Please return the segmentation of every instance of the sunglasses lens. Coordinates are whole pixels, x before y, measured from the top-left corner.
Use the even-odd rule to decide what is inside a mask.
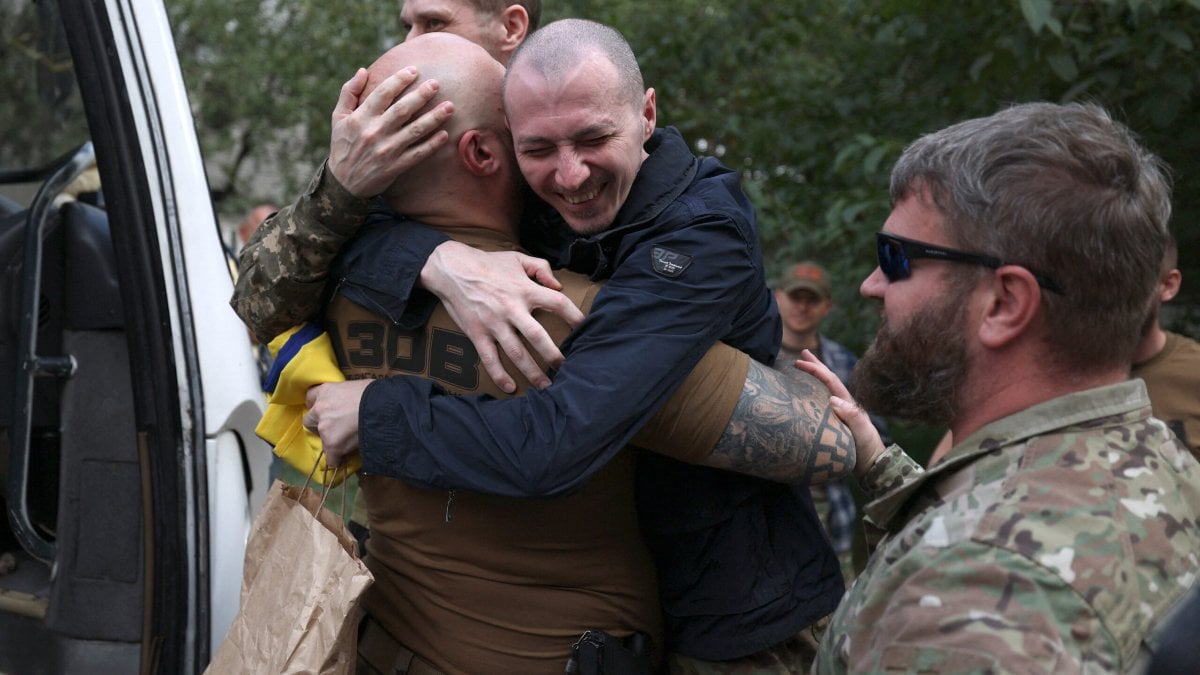
[[[878,234],[877,239],[877,255],[879,267],[889,281],[896,281],[907,278],[910,274],[908,261],[904,253],[902,242]]]

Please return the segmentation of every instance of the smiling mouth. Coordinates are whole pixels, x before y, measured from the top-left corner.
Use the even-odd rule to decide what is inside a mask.
[[[587,192],[572,194],[561,194],[562,198],[570,204],[577,205],[587,202],[597,197],[600,192],[600,189],[594,189]]]

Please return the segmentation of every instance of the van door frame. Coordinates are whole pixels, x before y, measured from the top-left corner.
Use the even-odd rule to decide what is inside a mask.
[[[128,2],[93,3],[82,0],[60,0],[60,11],[79,78],[80,91],[96,149],[120,277],[131,358],[141,366],[132,371],[139,450],[142,460],[146,596],[142,672],[196,672],[208,661],[210,641],[206,481],[204,469],[204,428],[195,344],[188,298],[176,272],[182,268],[170,162],[146,61],[148,57],[138,33],[138,9]],[[170,260],[173,269],[164,269],[163,260]]]

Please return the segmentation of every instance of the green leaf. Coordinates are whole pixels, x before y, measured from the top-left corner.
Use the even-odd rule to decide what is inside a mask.
[[[1052,5],[1051,0],[1020,0],[1020,6],[1027,23],[1035,34],[1039,34],[1052,18]]]
[[[878,173],[881,163],[889,148],[883,144],[879,144],[872,148],[867,154],[863,162],[863,168],[866,175],[870,176]]]
[[[1074,58],[1068,54],[1060,54],[1047,57],[1047,61],[1053,71],[1057,75],[1065,82],[1073,82],[1079,75],[1079,70]]]
[[[971,65],[968,71],[970,77],[973,82],[979,82],[980,80],[982,71],[993,61],[995,56],[994,52],[989,51],[977,58]]]
[[[1189,35],[1184,31],[1174,28],[1164,28],[1160,33],[1162,39],[1184,51],[1193,51],[1193,42]]]

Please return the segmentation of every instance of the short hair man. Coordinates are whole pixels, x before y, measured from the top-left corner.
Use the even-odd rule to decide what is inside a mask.
[[[794,365],[807,348],[842,381],[849,383],[858,357],[850,350],[820,332],[820,327],[833,308],[833,289],[829,273],[825,268],[811,261],[804,261],[788,265],[772,283],[782,322],[782,343],[773,368],[790,375],[799,374]],[[836,551],[847,583],[854,578],[853,541],[857,520],[855,503],[849,487],[844,480],[835,480],[810,487],[814,505]],[[885,419],[872,415],[872,421],[887,445],[891,443]]]
[[[314,314],[324,299],[325,273],[337,247],[326,251],[317,274],[308,276],[304,261],[288,246],[261,240],[295,232],[308,212],[332,217],[330,205],[335,200],[348,212],[338,215],[359,226],[371,207],[370,199],[380,194],[395,177],[435,151],[449,139],[443,127],[453,112],[453,104],[447,101],[428,109],[424,105],[437,94],[437,82],[429,81],[410,89],[418,75],[415,69],[406,67],[366,93],[367,70],[361,67],[342,87],[332,115],[330,153],[302,196],[270,217],[240,256],[239,280],[252,288],[274,282],[275,275],[297,269],[298,277],[283,282],[308,302],[295,306],[264,293],[241,294],[240,309],[258,340],[265,342]],[[400,11],[408,37],[437,32],[452,33],[477,43],[502,64],[507,64],[512,54],[540,21],[541,0],[404,0]],[[542,306],[556,308],[575,321],[579,314],[567,300],[547,289],[539,296]],[[540,282],[556,288],[547,266],[537,277]],[[422,113],[416,120],[409,117],[419,109]],[[339,233],[343,242],[350,233]]]
[[[634,455],[630,450],[615,457],[578,493],[555,499],[511,499],[464,491],[431,489],[373,473],[360,478],[372,526],[368,560],[377,581],[363,601],[371,617],[363,635],[362,657],[383,672],[410,667],[410,662],[395,663],[396,653],[409,654],[445,672],[562,672],[574,643],[585,630],[602,629],[621,638],[636,631],[649,636],[660,657],[662,650],[660,618],[653,570],[638,530],[633,500]],[[827,447],[819,441],[848,437],[840,426],[819,430],[835,420],[815,379],[796,384],[731,348],[718,344],[638,438],[640,444],[685,461],[780,480],[805,482],[848,471],[853,459],[848,447]],[[392,185],[384,194],[396,212],[433,223],[459,240],[486,249],[514,248],[520,204],[516,167],[498,99],[502,67],[473,44],[449,35],[426,35],[406,41],[372,64],[370,87],[405,65],[415,65],[440,79],[439,96],[453,100],[459,109],[448,128],[452,141]],[[484,393],[502,398],[506,396],[480,372],[478,355],[441,307],[424,324],[407,331],[376,311],[369,284],[359,283],[381,270],[381,243],[405,235],[405,225],[369,225],[338,259],[337,275],[345,280],[327,311],[327,324],[339,363],[349,377],[372,378],[417,373],[456,394]],[[560,273],[566,293],[585,309],[602,285],[578,274]],[[563,321],[543,316],[553,335],[562,340],[570,329]],[[814,466],[818,453],[840,453],[830,466]]]
[[[510,401],[440,396],[425,382],[395,377],[370,385],[360,400],[337,400],[344,386],[326,385],[314,390],[314,416],[327,447],[351,449],[360,438],[368,472],[372,446],[406,449],[385,470],[418,482],[517,496],[561,494],[578,488],[628,441],[714,341],[720,339],[769,364],[778,349],[778,314],[766,285],[753,210],[740,187],[738,175],[711,158],[696,158],[675,129],[657,130],[654,90],[644,89],[632,50],[614,30],[593,23],[567,20],[542,28],[521,46],[506,76],[505,105],[521,170],[537,195],[558,209],[571,230],[553,229],[559,239],[542,243],[594,278],[610,278],[585,321],[563,346],[571,355],[547,388]],[[639,473],[639,513],[655,556],[667,625],[668,649],[685,658],[727,661],[766,654],[776,664],[793,659],[794,639],[834,607],[843,582],[835,559],[803,490],[645,455]],[[271,262],[264,262],[264,275],[240,287],[235,304],[248,323],[258,314],[252,298],[272,295]],[[305,229],[278,242],[321,250],[333,240]],[[446,299],[419,261],[403,268]],[[446,303],[460,327],[478,313],[475,304],[458,310]],[[262,307],[297,306],[307,301],[302,292]],[[323,274],[316,255],[289,253]],[[450,268],[468,276],[487,264],[474,263]],[[334,209],[339,225],[324,232],[357,228]],[[486,365],[485,348],[496,343],[472,339]]]
[[[512,53],[528,34],[536,30],[540,22],[541,0],[520,0],[514,3],[507,0],[404,0],[400,14],[408,40],[427,33],[444,32],[458,35],[479,45],[501,63],[506,65]]]
[[[1161,421],[1153,419],[1143,383],[1127,376],[1152,301],[1167,239],[1171,192],[1161,164],[1099,106],[1034,103],[1020,105],[922,137],[905,150],[892,172],[893,210],[878,237],[879,266],[861,285],[862,294],[882,301],[883,325],[856,370],[855,393],[859,403],[878,412],[949,426],[956,444],[941,462],[924,472],[894,446],[884,451],[860,408],[838,401],[860,443],[864,490],[881,497],[867,507],[868,521],[884,535],[867,566],[834,613],[814,672],[873,671],[1132,672],[1155,626],[1195,581],[1200,547],[1200,466]],[[803,366],[838,387],[814,358]]]
[[[1160,281],[1152,315],[1147,321],[1143,339],[1134,356],[1131,377],[1142,379],[1145,383],[1154,415],[1166,422],[1196,457],[1200,460],[1200,342],[1185,336],[1163,330],[1160,317],[1162,304],[1168,302],[1178,294],[1182,281],[1182,274],[1178,267],[1178,251],[1176,241],[1171,238],[1160,272]]]

